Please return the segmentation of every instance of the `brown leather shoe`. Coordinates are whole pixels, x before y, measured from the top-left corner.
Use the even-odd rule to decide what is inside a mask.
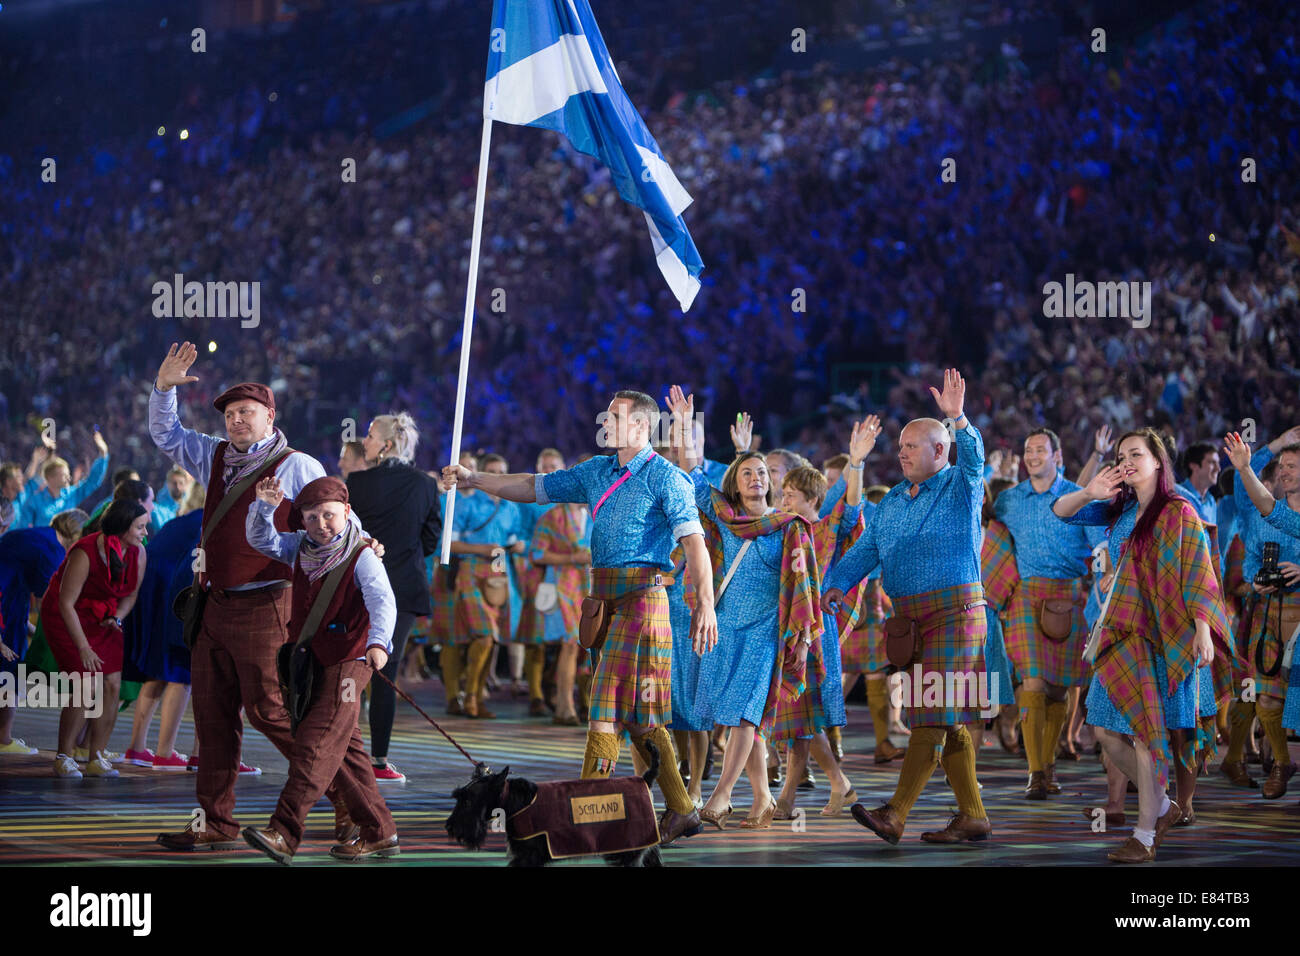
[[[1182,828],[1189,827],[1195,824],[1197,818],[1194,809],[1187,809],[1173,825],[1175,827]]]
[[[1036,800],[1041,801],[1047,799],[1048,791],[1045,772],[1041,771],[1033,771],[1030,775],[1028,783],[1024,791],[1024,798],[1027,800]]]
[[[896,759],[904,758],[907,749],[897,747],[887,739],[881,742],[876,748],[874,753],[873,762],[878,765],[886,764]]]
[[[549,712],[543,700],[539,698],[531,698],[529,706],[529,716],[534,717],[549,716]]]
[[[1277,799],[1286,794],[1288,781],[1295,773],[1298,766],[1294,763],[1284,764],[1275,760],[1268,777],[1261,785],[1261,794],[1266,799]]]
[[[459,697],[453,696],[447,701],[446,711],[447,715],[454,716],[460,716],[464,715],[465,711],[463,704]]]
[[[702,822],[698,811],[693,809],[690,813],[684,815],[667,808],[659,817],[660,846],[672,845],[678,838],[694,836],[702,831]]]
[[[1258,788],[1258,782],[1251,777],[1246,767],[1245,761],[1224,761],[1220,767],[1220,773],[1229,779],[1233,786],[1241,788]]]
[[[977,842],[985,840],[992,834],[991,825],[987,817],[980,819],[974,818],[962,813],[958,813],[953,815],[946,827],[940,831],[923,832],[920,837],[923,842],[938,844],[954,844],[964,842]]]
[[[1171,800],[1169,809],[1156,822],[1154,839],[1152,849],[1152,857],[1161,844],[1166,833],[1183,815],[1183,811],[1176,802]]]
[[[904,822],[900,820],[894,808],[889,803],[870,811],[862,803],[855,803],[851,809],[852,816],[857,822],[871,830],[879,837],[892,845],[896,845],[900,841],[904,828]]]
[[[1055,778],[1054,769],[1054,765],[1048,765],[1044,772],[1047,795],[1060,795],[1062,790]]]
[[[1126,821],[1126,815],[1122,812],[1112,812],[1101,808],[1093,807],[1091,808],[1083,808],[1082,813],[1083,817],[1090,822],[1095,818],[1095,809],[1103,809],[1105,818],[1106,827],[1115,827],[1124,825]]]
[[[350,842],[334,846],[329,851],[331,856],[337,859],[353,862],[373,856],[383,858],[394,857],[400,855],[398,836],[395,834],[387,839],[370,842],[363,841],[359,838]]]
[[[197,832],[190,828],[180,832],[159,834],[156,842],[168,850],[180,852],[211,851],[217,850],[240,849],[241,845],[239,838],[220,835],[210,831]]]
[[[260,829],[248,827],[243,830],[243,837],[250,847],[262,851],[275,862],[285,865],[291,864],[294,853],[288,846],[282,834],[272,828]]]
[[[1115,850],[1109,852],[1107,856],[1110,861],[1120,863],[1143,863],[1155,861],[1155,849],[1146,847],[1134,837],[1129,837]]]
[[[467,698],[466,706],[467,714],[477,719],[496,719],[495,713],[487,709],[485,702],[486,696],[481,693],[475,705],[473,714],[469,713],[469,698]]]
[[[334,833],[336,841],[340,843],[346,843],[357,838],[360,833],[360,826],[353,821],[345,805],[341,803],[334,805],[335,818],[334,823]]]

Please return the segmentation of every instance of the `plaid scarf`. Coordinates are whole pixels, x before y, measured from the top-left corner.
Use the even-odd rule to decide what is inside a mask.
[[[1141,693],[1135,681],[1126,676],[1136,672],[1136,642],[1149,641],[1152,653],[1163,655],[1167,667],[1168,687],[1155,689],[1161,694],[1169,694],[1196,670],[1194,649],[1195,621],[1207,621],[1215,650],[1216,686],[1233,653],[1233,644],[1221,591],[1202,524],[1192,507],[1180,498],[1171,499],[1156,518],[1152,539],[1142,554],[1127,554],[1133,541],[1125,541],[1126,560],[1112,584],[1113,591],[1097,654],[1097,672],[1107,674],[1106,686],[1139,737],[1147,740],[1157,761],[1168,757],[1165,728],[1157,725],[1150,708],[1141,706]],[[1201,733],[1197,733],[1196,750],[1204,743]]]
[[[314,582],[322,576],[328,573],[352,555],[354,547],[360,543],[361,536],[358,524],[348,519],[345,530],[333,540],[323,545],[316,544],[310,536],[304,533],[298,555],[298,563],[310,582]]]
[[[223,457],[223,473],[224,485],[228,489],[234,484],[259,470],[271,458],[287,448],[287,441],[281,430],[277,427],[273,429],[272,442],[261,450],[253,451],[251,447],[248,451],[240,452],[231,444],[227,444]]]
[[[824,576],[844,553],[855,544],[865,529],[865,517],[860,513],[857,521],[843,539],[843,546],[839,547],[840,542],[839,531],[846,506],[845,496],[841,496],[830,514],[812,523],[812,534],[819,572]],[[865,596],[868,590],[867,583],[863,582],[848,591],[836,617],[837,626],[842,637],[855,627],[858,619],[864,612]]]
[[[1008,528],[1002,522],[994,520],[985,529],[981,552],[982,581],[987,600],[999,614],[1006,612],[1020,583],[1020,577],[1016,560],[1014,544]]]
[[[809,521],[798,515],[777,511],[758,517],[748,516],[732,507],[718,490],[711,489],[712,501],[719,523],[741,539],[754,539],[780,531],[784,534],[778,614],[778,653],[763,719],[764,728],[775,718],[776,703],[780,696],[796,700],[807,687],[806,661],[800,663],[796,653],[805,629],[815,638],[824,632],[820,604],[820,574]],[[715,595],[724,576],[725,556],[719,527],[701,511],[701,516],[714,573]],[[825,680],[824,667],[817,671],[818,680]]]

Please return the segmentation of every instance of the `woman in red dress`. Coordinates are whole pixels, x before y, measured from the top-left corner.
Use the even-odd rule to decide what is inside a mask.
[[[142,540],[148,529],[149,513],[136,500],[113,501],[103,514],[100,531],[83,537],[74,545],[51,580],[42,600],[41,612],[47,641],[61,672],[78,674],[81,682],[80,706],[65,706],[61,714],[55,772],[57,776],[80,777],[72,753],[84,720],[91,718],[87,775],[117,777],[117,771],[102,757],[114,724],[118,705],[124,645],[121,620],[136,603],[146,559]],[[95,693],[93,673],[102,671],[102,693]]]

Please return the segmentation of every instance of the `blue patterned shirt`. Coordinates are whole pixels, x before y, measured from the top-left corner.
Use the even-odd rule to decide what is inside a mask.
[[[1118,566],[1122,545],[1130,536],[1136,524],[1137,515],[1136,498],[1128,503],[1117,519],[1107,538],[1107,545],[1112,571]],[[1104,501],[1094,501],[1086,505],[1069,518],[1059,519],[1069,525],[1105,529],[1108,523],[1107,514],[1110,502]]]
[[[498,501],[482,491],[472,490],[458,493],[453,523],[452,540],[472,544],[487,544],[507,546],[524,539],[520,532],[521,521],[517,503],[505,500]]]
[[[1263,543],[1270,541],[1278,542],[1280,550],[1279,560],[1300,563],[1300,538],[1293,537],[1263,517],[1255,507],[1244,487],[1240,474],[1235,474],[1234,479],[1234,495],[1237,519],[1237,532],[1242,538],[1245,549],[1243,564],[1243,580],[1253,582],[1261,567]],[[1258,474],[1275,456],[1265,445],[1252,455],[1251,467]],[[1280,514],[1277,521],[1286,522]],[[1278,514],[1279,509],[1275,506],[1273,514]]]
[[[1175,486],[1175,492],[1185,498],[1193,507],[1205,525],[1218,525],[1217,508],[1217,501],[1212,489],[1208,489],[1203,498],[1189,480]]]
[[[1296,538],[1300,538],[1300,514],[1291,509],[1287,501],[1283,499],[1277,501],[1272,512],[1263,518],[1270,526],[1277,530]]]
[[[1091,526],[1074,525],[1063,527],[1061,519],[1050,510],[1054,500],[1064,494],[1080,490],[1078,485],[1058,475],[1045,492],[1036,492],[1031,480],[1026,480],[1006,489],[997,496],[995,504],[996,518],[1008,527],[1014,542],[1017,566],[1021,579],[1036,577],[1061,580],[1080,577],[1088,573],[1092,548],[1106,537]]]
[[[693,534],[703,535],[691,481],[682,470],[646,446],[624,468],[619,465],[617,455],[596,456],[569,469],[534,476],[537,502],[543,504],[555,502],[584,503],[593,509],[591,540],[593,568],[652,567],[671,572],[670,554],[677,540]],[[595,512],[595,507],[607,490],[627,472],[632,474]]]
[[[980,582],[981,507],[983,499],[984,448],[981,434],[969,421],[967,427],[956,431],[957,465],[948,465],[921,484],[915,499],[908,493],[912,483],[904,481],[893,487],[871,514],[864,532],[855,545],[844,555],[824,581],[824,590],[837,588],[845,592],[860,583],[879,563],[884,591],[894,598]]]

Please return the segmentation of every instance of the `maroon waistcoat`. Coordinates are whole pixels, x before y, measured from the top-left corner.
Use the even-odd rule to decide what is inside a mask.
[[[248,543],[245,524],[248,511],[255,497],[255,481],[242,494],[208,536],[204,546],[206,570],[203,577],[212,588],[225,589],[255,582],[285,580],[291,577],[292,571],[288,565],[264,556]],[[230,442],[222,441],[214,452],[204,510],[203,529],[207,533],[210,520],[225,492],[223,469],[224,453]],[[291,505],[290,499],[285,497],[273,514],[276,531],[289,531],[288,521]],[[257,475],[259,481],[274,471],[268,466]]]
[[[311,643],[314,654],[323,666],[359,658],[365,655],[370,620],[362,592],[355,582],[355,566],[367,545],[362,545],[347,563],[347,570],[323,616],[319,627]],[[288,641],[297,641],[317,596],[329,575],[324,573],[313,582],[309,581],[299,562],[294,562],[291,613],[287,628]]]

